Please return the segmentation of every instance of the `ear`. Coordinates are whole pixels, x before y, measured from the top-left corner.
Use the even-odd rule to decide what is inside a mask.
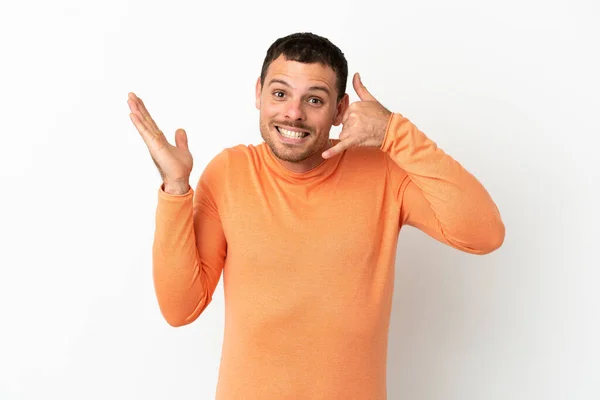
[[[346,93],[338,103],[336,109],[336,113],[334,119],[333,125],[338,127],[341,123],[343,119],[343,117],[349,106],[349,97],[347,93]]]
[[[258,110],[260,110],[261,103],[260,96],[261,98],[262,87],[261,83],[261,79],[260,76],[257,80],[256,84],[255,93],[256,96],[255,105]]]

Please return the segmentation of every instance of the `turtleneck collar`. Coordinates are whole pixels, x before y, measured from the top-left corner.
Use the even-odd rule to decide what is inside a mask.
[[[329,159],[324,159],[321,163],[310,170],[305,172],[294,172],[287,169],[275,155],[270,147],[267,143],[263,142],[257,146],[268,166],[271,171],[282,178],[286,180],[298,183],[319,180],[327,178],[336,168],[340,161],[342,154]],[[339,143],[339,139],[330,139],[332,146],[334,146]]]

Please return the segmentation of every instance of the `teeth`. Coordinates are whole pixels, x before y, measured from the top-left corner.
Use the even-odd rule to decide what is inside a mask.
[[[279,132],[286,138],[297,139],[303,138],[306,134],[307,133],[301,132],[292,131],[279,127],[278,128]]]

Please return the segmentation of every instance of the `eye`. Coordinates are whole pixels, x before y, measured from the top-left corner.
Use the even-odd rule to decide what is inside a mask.
[[[274,94],[273,95],[278,98],[283,98],[285,95],[283,91],[276,91],[272,93]]]
[[[309,103],[316,105],[324,104],[323,103],[323,101],[321,99],[317,98],[313,98],[315,97],[309,99]]]

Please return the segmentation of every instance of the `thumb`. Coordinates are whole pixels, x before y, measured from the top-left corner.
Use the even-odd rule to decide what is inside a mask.
[[[374,96],[373,97],[363,84],[361,79],[359,73],[355,73],[353,79],[353,86],[355,90],[361,101],[373,101],[377,102],[377,101]]]
[[[189,151],[187,135],[184,129],[178,129],[175,133],[175,143],[177,147]]]

